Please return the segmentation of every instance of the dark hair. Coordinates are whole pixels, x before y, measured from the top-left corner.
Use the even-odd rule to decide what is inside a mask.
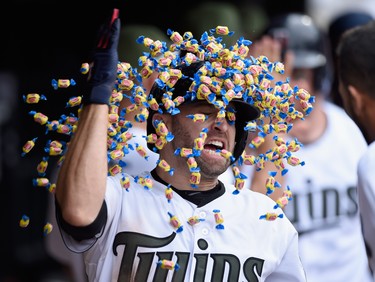
[[[339,106],[343,107],[343,103],[338,87],[338,77],[336,51],[338,45],[341,37],[344,32],[356,26],[363,25],[373,20],[373,18],[370,14],[366,12],[354,11],[349,11],[341,14],[332,20],[330,24],[328,29],[328,33],[330,41],[331,54],[333,62],[333,75],[331,87],[331,93],[330,93],[332,101]]]
[[[355,27],[349,30],[344,33],[337,48],[338,70],[338,76],[346,86],[352,85],[375,98],[375,50],[375,21],[372,21],[365,25]]]
[[[337,48],[339,42],[342,34],[346,31],[354,27],[365,24],[373,20],[373,18],[370,13],[364,12],[357,12],[349,12],[342,14],[338,16],[333,20],[331,22],[328,29],[328,33],[333,51]],[[335,55],[334,53],[331,55]]]

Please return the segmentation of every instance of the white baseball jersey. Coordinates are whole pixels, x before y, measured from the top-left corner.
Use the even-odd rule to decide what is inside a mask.
[[[341,108],[327,102],[325,108],[327,119],[327,126],[326,130],[319,140],[311,144],[303,146],[295,155],[305,162],[304,166],[293,167],[285,176],[286,184],[290,186],[293,197],[284,211],[299,233],[299,239],[301,259],[305,269],[308,282],[340,282],[344,281],[359,282],[368,281],[369,273],[365,249],[362,238],[356,189],[357,175],[356,171],[359,159],[367,147],[366,143],[359,129]]]
[[[105,199],[108,214],[107,221],[101,234],[90,240],[76,241],[62,231],[66,244],[71,250],[79,252],[85,251],[84,256],[89,281],[245,281],[276,281],[295,282],[305,281],[305,276],[298,252],[298,235],[294,227],[284,215],[280,208],[274,209],[275,203],[265,195],[245,189],[235,196],[235,186],[222,186],[221,194],[210,202],[199,207],[183,198],[175,192],[169,202],[165,195],[166,185],[153,180],[153,188],[147,189],[132,178],[130,187],[127,192],[120,184],[121,175],[108,177]],[[262,218],[270,211],[280,216],[271,222]],[[174,268],[170,270],[161,266],[163,261],[171,264]],[[180,223],[173,226],[170,222],[171,218]],[[187,222],[193,217],[196,224],[191,225]]]
[[[368,149],[362,157],[359,163],[358,168],[358,191],[359,205],[362,223],[362,227],[364,239],[368,250],[369,258],[369,263],[371,268],[373,272],[373,278],[375,282],[375,141],[368,147]]]
[[[255,169],[254,170],[254,166],[246,165],[242,165],[240,168],[241,173],[248,178],[244,179],[244,183],[243,188],[244,186],[247,190],[251,185],[252,177],[253,177]],[[224,173],[219,176],[219,180],[223,182],[224,183],[230,184],[230,185],[235,183],[235,178],[232,169],[231,165]]]

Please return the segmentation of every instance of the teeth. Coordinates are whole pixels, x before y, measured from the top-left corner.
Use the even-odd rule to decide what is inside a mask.
[[[220,141],[213,140],[215,141],[211,141],[207,144],[209,144],[222,148],[223,147],[223,143]]]
[[[205,149],[205,151],[212,155],[221,155],[220,152],[220,151],[209,150]]]

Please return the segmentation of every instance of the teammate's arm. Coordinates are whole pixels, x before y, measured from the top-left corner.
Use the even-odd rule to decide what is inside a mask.
[[[68,145],[64,160],[58,176],[56,190],[56,199],[61,211],[63,219],[69,224],[75,226],[87,226],[95,220],[103,204],[106,185],[106,179],[108,170],[107,165],[107,137],[108,115],[108,105],[116,77],[118,59],[117,48],[120,25],[120,21],[116,13],[110,24],[102,25],[98,39],[98,44],[93,54],[93,63],[89,74],[87,95],[83,97],[84,103],[83,109],[80,113],[79,122],[77,129]]]

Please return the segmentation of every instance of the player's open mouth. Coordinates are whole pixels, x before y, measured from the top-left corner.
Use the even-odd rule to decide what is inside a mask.
[[[204,145],[204,151],[209,154],[212,155],[219,155],[220,157],[220,151],[224,149],[225,147],[223,142],[216,140],[212,140],[208,142]]]

